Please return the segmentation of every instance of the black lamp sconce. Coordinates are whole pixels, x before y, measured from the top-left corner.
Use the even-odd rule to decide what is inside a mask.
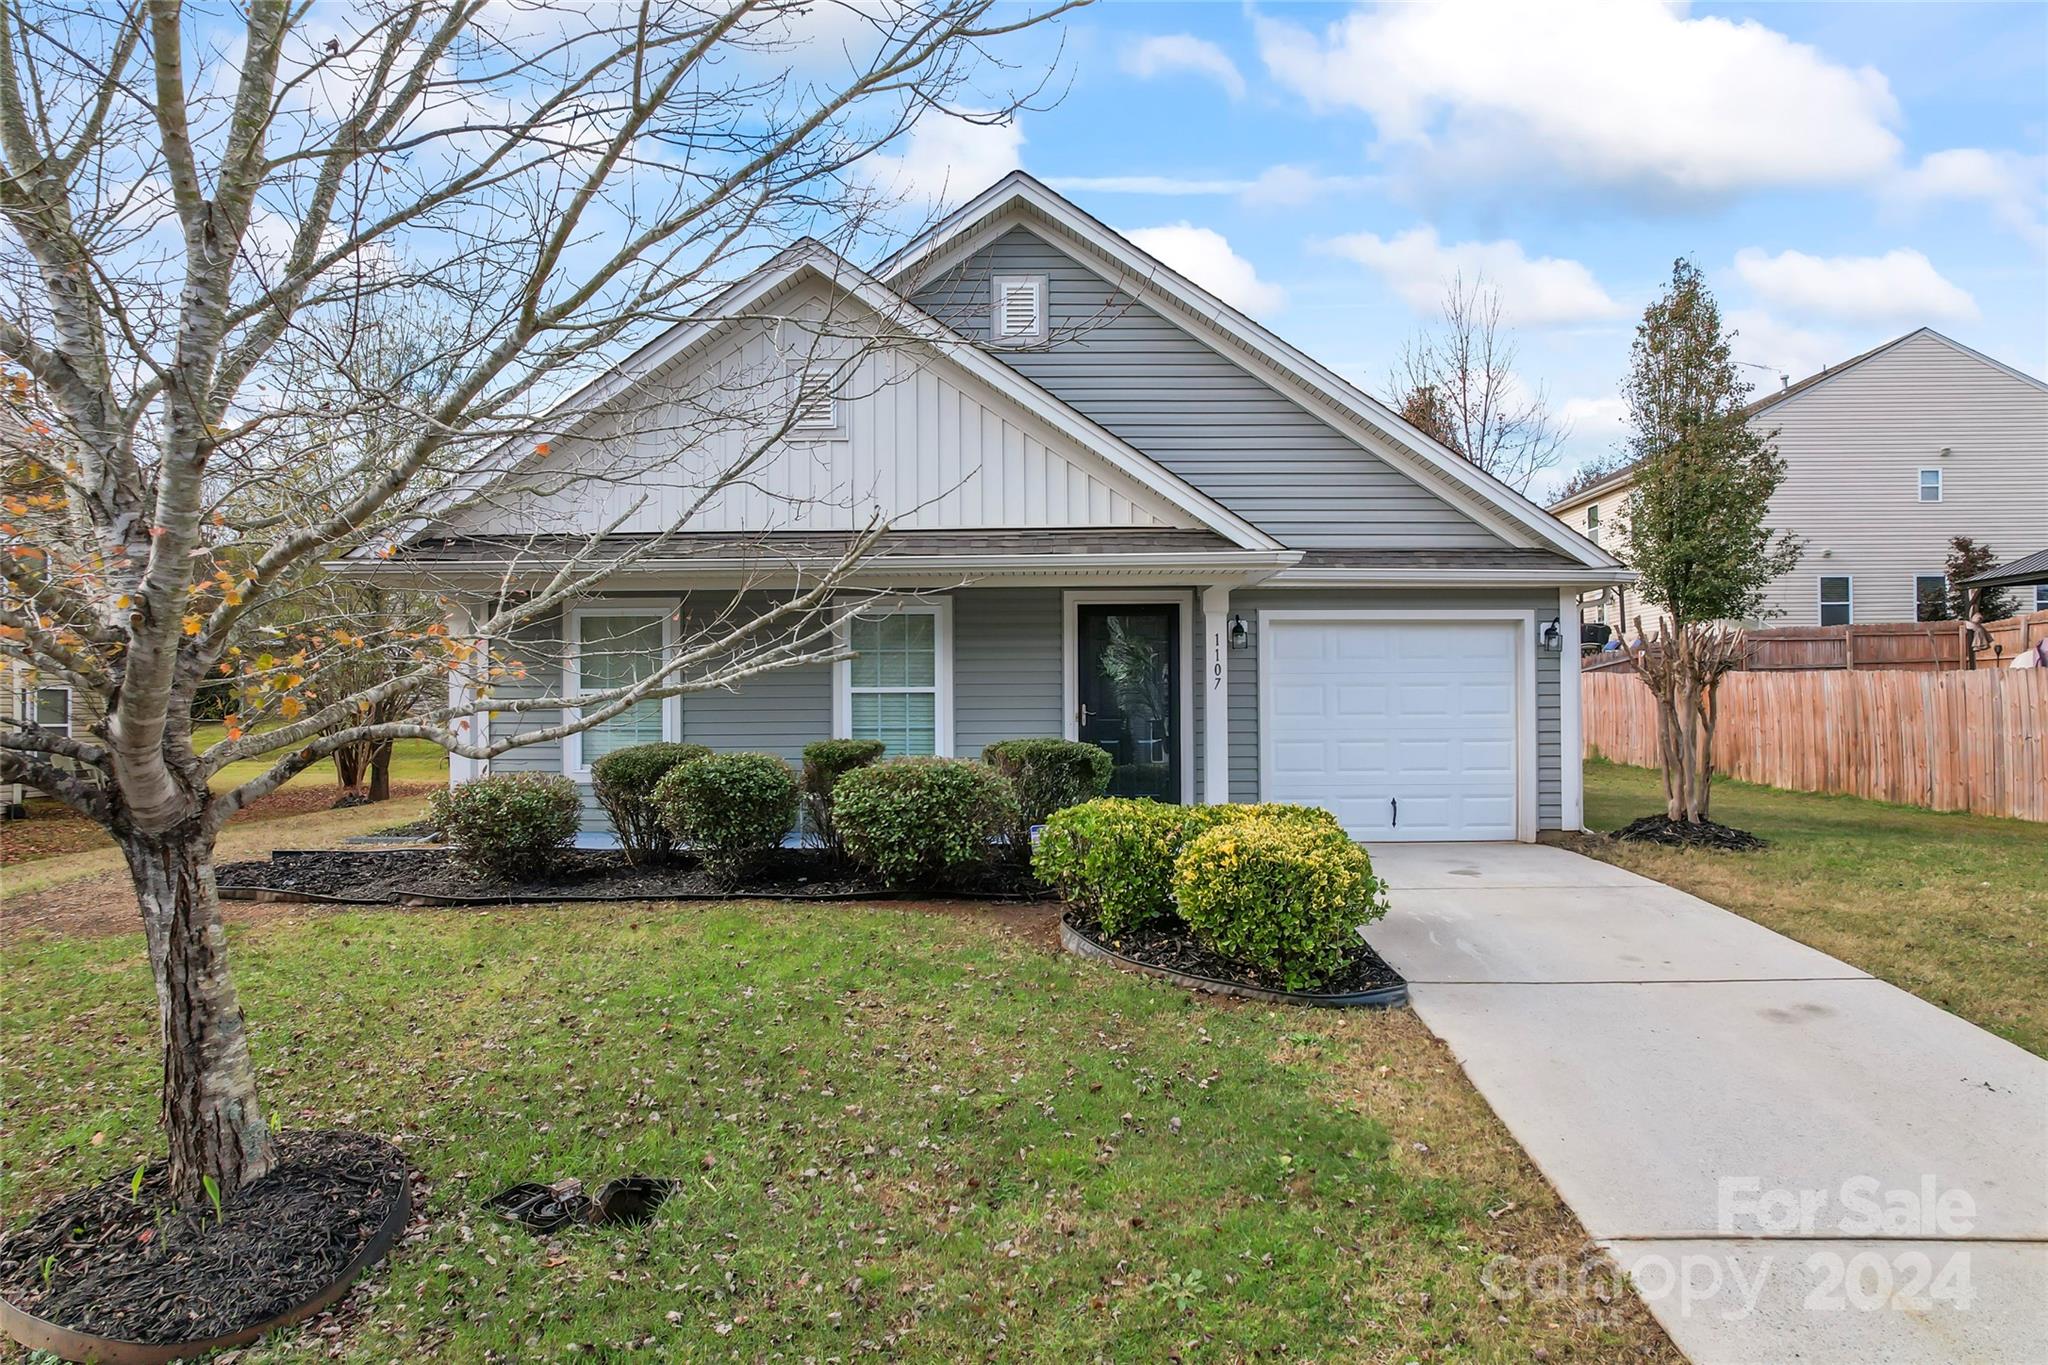
[[[1249,628],[1243,615],[1233,613],[1229,618],[1228,639],[1230,648],[1234,650],[1243,650],[1249,646]]]
[[[1548,621],[1541,624],[1539,632],[1539,641],[1546,650],[1559,651],[1562,646],[1561,619],[1554,617]]]

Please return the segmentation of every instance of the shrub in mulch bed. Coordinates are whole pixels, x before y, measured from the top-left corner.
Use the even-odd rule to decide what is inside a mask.
[[[215,870],[224,897],[243,899],[270,893],[370,904],[637,899],[744,899],[750,896],[814,899],[875,898],[889,894],[882,881],[871,873],[849,870],[823,850],[783,848],[762,854],[738,886],[707,873],[687,854],[662,867],[632,867],[620,851],[571,849],[560,854],[547,875],[518,881],[479,877],[441,848],[376,852],[349,850],[279,851],[268,861],[229,862]],[[1037,898],[1044,889],[1019,868],[993,865],[955,886],[965,895],[1008,899]]]
[[[212,1208],[180,1209],[170,1200],[164,1164],[149,1166],[138,1191],[130,1174],[116,1176],[63,1198],[0,1241],[0,1298],[47,1323],[96,1336],[156,1345],[202,1341],[234,1333],[301,1306],[331,1287],[391,1216],[405,1194],[410,1171],[399,1152],[386,1141],[360,1133],[329,1131],[279,1134],[279,1165],[231,1197],[217,1222]]]
[[[1279,972],[1224,956],[1198,944],[1184,925],[1174,921],[1152,921],[1112,934],[1104,929],[1099,918],[1086,910],[1071,907],[1064,916],[1066,924],[1087,938],[1145,967],[1201,977],[1222,983],[1270,991],[1340,995],[1405,985],[1405,980],[1362,939],[1354,935],[1335,958],[1334,965],[1311,984],[1290,986]]]
[[[1611,837],[1617,840],[1652,843],[1668,846],[1736,852],[1760,851],[1768,847],[1768,842],[1759,836],[1710,821],[1674,821],[1662,813],[1643,817],[1612,833]]]

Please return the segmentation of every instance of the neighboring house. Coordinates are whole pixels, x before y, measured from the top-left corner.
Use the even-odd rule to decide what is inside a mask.
[[[1770,504],[1769,526],[1800,538],[1806,549],[1797,567],[1770,585],[1767,602],[1771,625],[1830,625],[1914,621],[1924,595],[1943,582],[1952,537],[1967,535],[2007,556],[2037,545],[2048,522],[2048,385],[1924,327],[1756,401],[1748,408],[1753,424],[1772,431],[1787,473]],[[1633,474],[1626,468],[1552,505],[1553,514],[1609,550],[1621,549]],[[1660,614],[1627,589],[1589,596],[1586,616],[1632,632],[1638,618],[1653,633]],[[2048,592],[2036,586],[2021,599],[2021,609],[2048,608]]]
[[[806,355],[789,379],[796,429],[747,484],[712,496],[682,534],[543,628],[495,650],[527,665],[494,695],[550,698],[645,676],[657,651],[681,648],[743,588],[746,611],[759,611],[831,560],[877,508],[893,527],[855,581],[890,593],[848,628],[853,660],[763,673],[733,687],[644,704],[580,737],[513,750],[495,769],[566,771],[585,783],[595,754],[660,737],[797,757],[805,742],[837,734],[883,738],[892,754],[977,755],[991,740],[1058,735],[1102,743],[1117,759],[1112,791],[1173,801],[1305,801],[1329,806],[1361,838],[1520,839],[1581,823],[1575,639],[1579,593],[1627,577],[1615,560],[1334,374],[1025,175],[1011,174],[869,275],[810,241],[789,250],[565,405],[542,454],[561,487],[523,495],[476,487],[386,557],[357,556],[352,572],[430,585],[455,600],[546,571],[591,533],[628,548],[671,526],[724,435],[624,476],[619,461],[658,442],[660,412],[621,416],[623,396],[694,406],[719,373],[770,374],[787,349]],[[843,363],[828,340],[857,333],[909,339]],[[479,713],[478,729],[548,724],[557,713]]]
[[[82,733],[89,718],[82,707],[74,715],[74,692],[68,685],[50,682],[27,664],[11,660],[0,660],[0,725],[32,724],[68,735]],[[0,810],[11,811],[38,793],[35,788],[16,782],[0,784]]]

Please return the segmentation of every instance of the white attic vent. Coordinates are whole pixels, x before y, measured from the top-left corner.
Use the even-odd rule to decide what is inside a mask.
[[[998,276],[995,280],[995,309],[994,330],[996,339],[1001,342],[1024,343],[1044,340],[1046,330],[1045,313],[1046,279],[1040,275]]]
[[[795,413],[792,425],[797,430],[834,429],[838,424],[835,398],[824,378],[815,376],[806,376],[800,381]]]

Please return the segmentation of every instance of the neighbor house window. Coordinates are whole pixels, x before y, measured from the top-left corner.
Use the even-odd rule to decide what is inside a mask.
[[[1852,579],[1846,576],[1824,576],[1819,579],[1819,624],[1824,625],[1849,625],[1853,618]]]
[[[1917,575],[1914,580],[1916,619],[1923,622],[1950,619],[1947,600],[1947,581],[1945,575],[1939,574]]]
[[[2034,611],[2048,610],[2048,584],[2034,586]]]
[[[1588,538],[1596,547],[1601,543],[1601,532],[1599,512],[1599,506],[1595,504],[1588,507],[1586,517],[1586,529]]]
[[[1943,500],[1942,481],[1942,470],[1938,468],[1927,468],[1919,470],[1919,501],[1923,503],[1938,503]]]
[[[884,608],[852,618],[846,625],[847,646],[856,654],[839,665],[841,682],[836,708],[840,731],[849,737],[882,741],[888,757],[921,756],[950,753],[950,607],[948,603],[918,604]]]
[[[1047,277],[1043,275],[997,275],[993,281],[993,304],[992,335],[999,344],[1021,345],[1045,341],[1047,334]]]
[[[34,689],[29,699],[31,703],[31,717],[36,725],[43,729],[71,735],[71,691],[66,687],[48,686]]]
[[[570,653],[567,687],[573,697],[633,686],[656,674],[669,641],[670,613],[665,610],[592,607],[570,612]],[[642,698],[624,710],[565,740],[565,765],[570,771],[583,772],[596,760],[616,750],[671,738],[666,700]],[[607,703],[599,703],[586,709],[595,711]]]

